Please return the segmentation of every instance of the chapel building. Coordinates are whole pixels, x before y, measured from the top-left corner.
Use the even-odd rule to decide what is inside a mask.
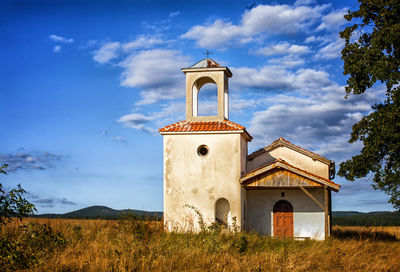
[[[181,121],[159,129],[163,139],[164,225],[168,231],[200,231],[199,218],[200,213],[205,224],[219,223],[231,228],[254,230],[263,235],[300,238],[324,239],[330,235],[331,227],[331,191],[338,191],[341,186],[331,181],[335,173],[335,166],[334,162],[281,138],[248,155],[248,142],[253,139],[244,127],[229,120],[229,98],[228,81],[232,74],[229,68],[220,65],[211,59],[207,58],[188,68],[181,69],[186,76],[186,121]],[[199,116],[198,111],[198,93],[207,82],[217,85],[217,99],[218,111],[216,116]]]

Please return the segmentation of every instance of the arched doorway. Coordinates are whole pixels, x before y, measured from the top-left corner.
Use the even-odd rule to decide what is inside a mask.
[[[227,226],[228,224],[228,219],[230,211],[230,205],[228,200],[224,198],[221,198],[217,200],[215,207],[215,219],[217,223]]]
[[[293,207],[290,202],[289,202],[285,200],[280,200],[274,205],[273,210],[273,228],[274,236],[277,237],[293,237]]]

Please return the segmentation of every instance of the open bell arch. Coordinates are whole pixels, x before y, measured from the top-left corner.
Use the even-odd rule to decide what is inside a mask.
[[[221,121],[229,119],[229,111],[228,78],[233,75],[227,67],[223,67],[211,59],[204,59],[191,67],[182,69],[186,76],[186,121]],[[208,83],[212,83],[217,85],[217,97],[218,111],[216,116],[198,116],[198,93],[201,87]]]
[[[218,87],[217,83],[211,78],[206,76],[198,78],[193,84],[192,89],[192,112],[193,110],[192,115],[198,117],[196,116],[200,116],[199,105],[199,94],[201,90],[202,87],[207,84],[213,84],[217,86]],[[216,101],[217,105],[218,107],[218,101]],[[217,90],[217,95],[218,93],[218,89]]]

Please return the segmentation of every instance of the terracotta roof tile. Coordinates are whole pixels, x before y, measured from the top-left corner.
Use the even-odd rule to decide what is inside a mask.
[[[245,127],[233,122],[226,120],[222,121],[181,121],[164,127],[158,130],[160,132],[191,132],[212,131],[238,131],[245,130]]]

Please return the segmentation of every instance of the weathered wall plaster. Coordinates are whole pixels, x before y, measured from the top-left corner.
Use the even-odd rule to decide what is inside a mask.
[[[294,218],[293,222],[294,228],[294,237],[307,237],[320,240],[325,239],[325,231],[324,233],[325,220],[324,213],[319,206],[302,191],[298,189],[280,190],[275,189],[271,190],[251,190],[247,191],[247,226],[248,230],[254,230],[263,235],[273,236],[273,208],[276,202],[283,199],[288,201],[293,205]],[[324,203],[323,193],[323,189],[307,189],[320,203]],[[285,195],[285,197],[280,196],[283,191]]]
[[[215,219],[215,203],[220,198],[228,199],[231,210],[229,222],[235,217],[240,228],[242,217],[242,199],[241,194],[245,194],[238,181],[245,165],[241,160],[246,160],[247,148],[247,143],[241,133],[225,133],[217,134],[197,133],[195,134],[185,134],[163,135],[164,145],[164,223],[169,230],[199,230],[198,217],[192,210],[184,205],[191,205],[200,211],[207,224],[213,223]],[[206,156],[199,156],[196,149],[201,145],[208,145],[209,151]]]
[[[279,158],[284,160],[290,164],[294,166],[328,179],[329,179],[329,165],[293,150],[284,146],[282,146],[261,154],[248,161],[247,170],[250,171],[255,169],[263,165],[273,161]]]

